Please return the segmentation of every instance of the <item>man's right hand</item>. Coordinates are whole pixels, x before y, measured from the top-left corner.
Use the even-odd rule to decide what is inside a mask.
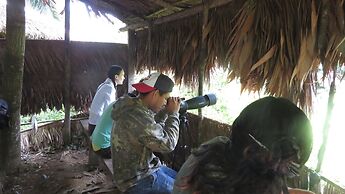
[[[175,113],[179,112],[180,107],[180,103],[181,101],[179,97],[172,97],[168,98],[166,106],[166,111],[167,109],[168,113]]]

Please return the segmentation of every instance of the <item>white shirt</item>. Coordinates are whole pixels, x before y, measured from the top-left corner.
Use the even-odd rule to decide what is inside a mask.
[[[103,112],[108,106],[110,104],[116,100],[116,90],[113,83],[111,79],[107,78],[103,83],[98,86],[97,91],[92,101],[89,113],[89,124],[96,125],[97,125],[98,122]]]

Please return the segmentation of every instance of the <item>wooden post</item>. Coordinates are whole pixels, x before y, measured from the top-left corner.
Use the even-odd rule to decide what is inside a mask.
[[[203,16],[202,31],[201,48],[199,57],[199,61],[198,59],[200,65],[198,71],[198,96],[202,96],[203,94],[203,88],[205,76],[205,70],[207,54],[207,45],[206,41],[207,33],[205,29],[206,29],[208,22],[209,6],[210,5],[206,3],[204,6]],[[199,118],[198,125],[198,129],[200,129],[202,128],[203,118],[202,110],[200,107],[198,110],[198,115],[200,119]],[[200,144],[199,140],[201,135],[200,131],[198,131],[198,135],[195,144],[199,145]]]
[[[328,140],[329,129],[330,125],[330,118],[331,120],[334,104],[334,98],[336,91],[336,84],[335,86],[336,76],[337,66],[335,66],[333,70],[333,79],[330,88],[328,101],[328,105],[326,117],[325,122],[323,128],[323,140],[322,144],[318,153],[318,161],[316,169],[316,172],[320,172],[322,166],[324,155],[326,148]]]
[[[64,58],[65,62],[65,67],[64,71],[65,75],[64,88],[64,102],[65,114],[64,123],[63,136],[64,144],[66,145],[70,143],[71,139],[71,131],[70,110],[71,105],[70,101],[71,81],[71,73],[70,52],[70,0],[65,0],[65,54]]]
[[[134,30],[129,30],[128,33],[128,56],[127,73],[126,71],[127,76],[128,86],[128,91],[126,92],[131,92],[133,91],[133,87],[131,86],[134,82],[135,68],[136,58],[135,41],[136,39]]]
[[[153,27],[152,23],[149,24],[148,33],[147,41],[148,49],[148,61],[147,63],[149,64],[147,64],[149,67],[152,67],[152,25]],[[151,73],[151,68],[149,69],[149,73]]]
[[[204,30],[206,29],[208,22],[208,16],[209,8],[207,4],[206,3],[204,8],[203,15],[202,34],[201,44],[201,48],[199,58],[199,64],[200,64],[198,72],[198,96],[202,96],[203,94],[203,87],[205,75],[205,70],[207,54],[207,42],[206,44],[207,31]],[[200,107],[198,110],[198,116],[201,117],[202,117],[202,110]]]

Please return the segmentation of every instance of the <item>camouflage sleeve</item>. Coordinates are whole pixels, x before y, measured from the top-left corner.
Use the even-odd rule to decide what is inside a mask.
[[[142,126],[137,126],[141,128],[142,133],[138,136],[139,141],[154,152],[164,153],[173,151],[177,143],[179,135],[179,122],[178,113],[170,113],[165,121],[164,125],[157,123],[151,115],[147,115],[145,114],[138,117],[147,121],[141,122]]]
[[[166,121],[167,117],[167,113],[166,109],[163,109],[157,113],[154,118],[154,120],[158,123],[159,123],[164,126],[164,122]]]

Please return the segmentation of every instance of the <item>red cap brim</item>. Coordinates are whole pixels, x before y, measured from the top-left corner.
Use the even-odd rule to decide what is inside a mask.
[[[151,91],[156,90],[156,88],[149,86],[146,84],[142,82],[134,84],[131,85],[139,92],[142,93],[146,93]]]

